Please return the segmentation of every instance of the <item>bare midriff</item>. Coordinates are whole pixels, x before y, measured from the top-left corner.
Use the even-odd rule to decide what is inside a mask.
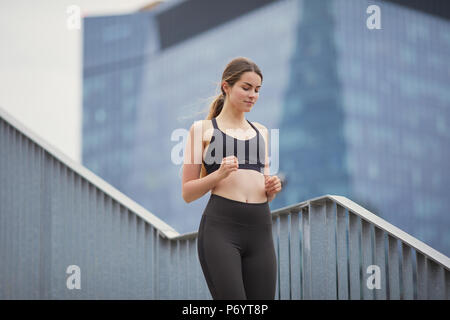
[[[232,172],[225,178],[221,180],[211,189],[211,193],[230,199],[246,203],[262,203],[268,201],[265,190],[265,181],[264,174],[255,170],[247,169],[239,169],[236,171]],[[204,121],[205,129],[204,127],[203,142],[203,154],[208,147],[212,136],[212,126],[210,121]],[[253,136],[233,137],[242,140],[250,139],[256,135],[253,132]]]
[[[261,203],[267,201],[267,197],[265,191],[265,182],[264,175],[254,170],[246,169],[238,169],[237,171],[233,172],[226,178],[220,181],[215,187],[211,189],[211,193],[219,195],[223,197],[242,202],[251,203]]]

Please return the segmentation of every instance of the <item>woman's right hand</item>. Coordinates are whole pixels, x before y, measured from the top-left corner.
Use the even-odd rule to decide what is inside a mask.
[[[239,166],[238,162],[238,158],[236,156],[232,155],[224,158],[223,157],[221,165],[217,171],[220,180],[227,178],[233,171],[237,171]]]

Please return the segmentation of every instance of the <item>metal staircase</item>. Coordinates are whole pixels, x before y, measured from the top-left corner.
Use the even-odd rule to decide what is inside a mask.
[[[197,233],[179,234],[167,224],[84,167],[41,139],[0,108],[0,299],[211,299],[197,256]],[[326,195],[273,211],[273,233],[278,262],[277,299],[449,299],[450,287],[450,259],[345,197]],[[76,274],[81,285],[78,290],[69,283]],[[71,273],[75,265],[79,273]]]

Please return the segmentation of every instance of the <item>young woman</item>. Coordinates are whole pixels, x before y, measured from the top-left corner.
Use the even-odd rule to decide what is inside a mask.
[[[189,203],[199,198],[211,189],[211,195],[205,209],[199,226],[197,247],[200,263],[209,289],[213,299],[274,299],[277,268],[275,251],[272,236],[272,222],[269,203],[281,189],[280,179],[276,176],[269,176],[268,155],[268,130],[262,124],[247,121],[244,115],[252,109],[257,101],[263,78],[260,70],[256,64],[247,58],[239,57],[230,61],[223,72],[221,84],[221,93],[211,105],[209,114],[206,120],[197,121],[191,126],[185,150],[182,181],[182,194],[185,201]]]

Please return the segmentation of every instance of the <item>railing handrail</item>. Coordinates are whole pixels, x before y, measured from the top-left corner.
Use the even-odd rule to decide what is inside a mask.
[[[349,199],[343,196],[331,195],[325,195],[318,197],[271,211],[273,217],[279,216],[285,214],[295,211],[296,212],[301,210],[302,208],[307,207],[311,204],[328,200],[334,201],[358,216],[408,245],[438,263],[442,265],[447,269],[450,270],[450,258],[436,250],[426,244],[383,219]],[[176,240],[180,240],[194,238],[197,236],[197,232],[191,232],[170,238]]]
[[[104,192],[104,193],[135,213],[151,225],[156,228],[161,235],[166,238],[172,238],[180,235],[175,229],[130,198],[88,169],[78,162],[69,157],[57,148],[46,141],[7,112],[0,106],[0,117],[6,120],[7,123],[26,136],[31,140],[72,170]]]
[[[164,237],[170,240],[179,240],[193,238],[197,237],[197,231],[187,233],[183,234],[179,234],[175,229],[105,181],[78,162],[70,158],[57,148],[46,141],[8,113],[0,105],[0,117],[4,118],[8,123],[30,139],[82,177],[100,189],[106,194],[121,204],[135,213],[156,229]],[[273,217],[284,214],[288,214],[293,211],[301,210],[301,208],[306,207],[313,203],[326,201],[327,199],[332,200],[349,210],[368,222],[383,230],[392,236],[407,244],[436,262],[442,265],[448,270],[450,270],[450,258],[441,253],[393,225],[347,198],[343,196],[331,195],[325,195],[315,198],[274,210],[271,213]]]
[[[448,270],[450,270],[450,258],[441,253],[433,248],[390,223],[361,206],[346,197],[334,195],[327,195],[322,198],[328,197],[362,218],[368,222],[383,230],[387,233],[413,248],[417,251],[423,254],[429,258],[442,265]],[[310,200],[311,202],[316,200]]]

